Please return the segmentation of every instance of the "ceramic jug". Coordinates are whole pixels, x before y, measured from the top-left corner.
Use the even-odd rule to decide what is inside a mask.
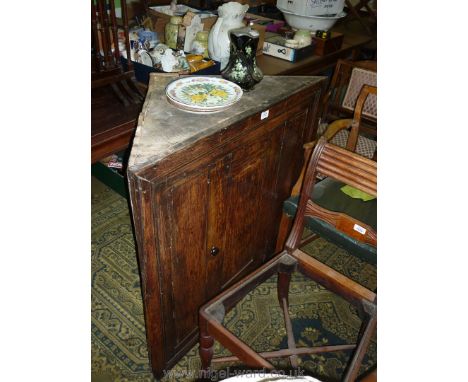
[[[249,27],[243,27],[245,28],[235,29],[230,31],[230,39],[231,43],[230,48],[230,55],[228,64],[225,69],[221,72],[222,77],[239,85],[243,90],[248,91],[252,89],[256,84],[262,80],[263,74],[256,62],[256,53],[259,40],[259,32]]]
[[[233,29],[244,27],[243,19],[249,7],[247,4],[243,5],[237,2],[229,2],[224,4],[218,8],[218,18],[216,22],[213,26],[210,32],[208,42],[208,51],[211,58],[217,61],[221,62],[221,70],[225,68],[228,62],[230,49],[229,31]]]

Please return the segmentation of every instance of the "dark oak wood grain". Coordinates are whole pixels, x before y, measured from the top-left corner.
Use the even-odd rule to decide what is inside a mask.
[[[155,376],[160,377],[164,371],[173,366],[196,341],[198,332],[198,309],[212,297],[239,280],[273,255],[283,200],[288,194],[302,166],[302,155],[297,154],[305,142],[315,135],[318,117],[318,109],[325,82],[323,77],[267,77],[251,92],[245,94],[236,106],[216,115],[197,115],[179,110],[165,101],[164,88],[174,76],[159,76],[155,74],[151,78],[146,101],[140,116],[128,167],[129,186],[143,288],[146,328],[150,359]],[[210,352],[210,341],[202,339],[202,352]],[[268,117],[261,116],[268,109]]]

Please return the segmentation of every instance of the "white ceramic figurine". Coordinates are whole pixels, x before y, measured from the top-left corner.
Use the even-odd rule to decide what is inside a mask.
[[[249,7],[247,4],[243,5],[237,2],[232,1],[222,5],[218,9],[218,19],[210,31],[208,43],[208,51],[211,58],[221,62],[221,69],[222,71],[229,61],[230,49],[229,30],[240,28],[244,26],[243,19]]]

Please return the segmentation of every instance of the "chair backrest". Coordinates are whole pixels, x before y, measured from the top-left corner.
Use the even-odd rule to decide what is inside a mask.
[[[322,117],[322,121],[329,122],[335,119],[350,117],[354,111],[357,99],[363,85],[377,86],[377,65],[376,61],[358,61],[338,60],[327,92],[324,98],[324,105]],[[374,125],[376,123],[377,115],[376,101],[370,98],[365,106],[363,116],[366,121]]]
[[[342,102],[342,107],[347,109],[352,112],[354,112],[359,94],[364,85],[368,85],[376,87],[377,83],[377,73],[372,71],[356,67],[352,71],[347,90]],[[377,119],[377,104],[375,95],[370,95],[367,99],[362,110],[362,115],[366,116],[370,118]]]
[[[119,40],[119,32],[120,34],[120,40],[124,42],[124,48],[128,57],[130,57],[130,49],[127,6],[126,0],[121,0],[121,20],[118,21],[115,4],[115,0],[91,0],[92,61],[92,81],[98,80],[104,77],[121,74],[123,70],[120,59]],[[128,72],[133,70],[132,62],[128,59]]]
[[[377,87],[368,85],[363,85],[355,102],[354,114],[346,146],[349,151],[356,152],[356,146],[358,142],[358,138],[361,125],[362,116],[366,114],[366,105],[376,117],[377,91]],[[372,145],[374,147],[365,147],[370,145],[370,143],[362,142],[358,152],[370,158],[372,158],[375,153],[376,148]]]
[[[377,246],[377,233],[372,227],[352,217],[341,212],[330,211],[314,203],[311,197],[319,173],[337,180],[373,196],[377,196],[377,162],[326,142],[326,138],[321,138],[315,148],[307,167],[304,183],[301,192],[299,204],[293,227],[286,243],[286,248],[291,251],[297,249],[300,243],[304,227],[304,219],[308,216],[319,219],[329,224],[344,234],[363,243]]]

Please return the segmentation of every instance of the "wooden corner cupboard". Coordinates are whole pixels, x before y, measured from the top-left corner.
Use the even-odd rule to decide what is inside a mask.
[[[154,375],[159,378],[169,369],[197,342],[198,328],[198,309],[214,296],[273,256],[282,209],[282,202],[287,198],[303,164],[302,144],[315,138],[320,100],[326,84],[324,77],[308,76],[266,76],[251,92],[245,92],[239,102],[223,112],[203,115],[182,111],[169,104],[165,95],[165,87],[175,76],[152,73],[145,102],[140,115],[127,170],[141,277],[149,355]]]

